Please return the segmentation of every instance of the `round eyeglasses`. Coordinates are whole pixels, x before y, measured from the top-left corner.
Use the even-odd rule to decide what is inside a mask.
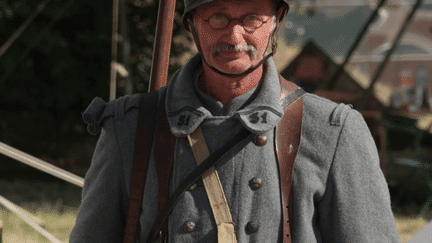
[[[227,16],[220,13],[218,13],[213,15],[208,19],[203,22],[208,22],[211,27],[218,30],[226,28],[232,20],[236,19],[240,21],[241,22],[243,27],[248,31],[253,31],[261,27],[263,24],[268,22],[271,18],[271,17],[266,20],[265,20],[260,16],[256,14],[248,14],[244,15],[239,18],[231,18]]]

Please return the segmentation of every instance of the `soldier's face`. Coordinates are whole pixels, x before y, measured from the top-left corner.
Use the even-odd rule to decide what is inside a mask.
[[[272,0],[221,0],[202,5],[196,9],[193,18],[198,37],[202,51],[202,54],[210,66],[212,66],[222,72],[234,74],[244,72],[250,67],[258,63],[263,57],[270,37],[276,25],[276,20],[274,6]],[[261,27],[255,29],[247,28],[240,19],[245,16],[249,16],[250,13],[264,21]],[[213,19],[217,24],[220,18],[231,20],[225,28],[214,28],[208,20]]]

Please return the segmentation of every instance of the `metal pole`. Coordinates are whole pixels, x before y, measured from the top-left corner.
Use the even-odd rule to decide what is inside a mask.
[[[28,26],[39,14],[51,0],[44,0],[43,2],[38,5],[35,11],[31,13],[31,14],[22,24],[12,35],[0,48],[0,57],[2,56],[15,41],[25,30]]]
[[[110,100],[114,100],[116,97],[116,91],[117,69],[116,65],[117,61],[118,49],[118,37],[119,39],[118,30],[119,8],[119,0],[113,0],[113,12],[112,33],[112,37],[111,58],[111,64],[110,85]]]
[[[365,107],[368,100],[371,94],[372,94],[373,88],[375,84],[376,83],[383,72],[386,65],[389,59],[392,54],[396,49],[399,43],[401,38],[408,27],[417,10],[421,5],[423,0],[417,0],[416,4],[413,6],[411,11],[406,18],[405,21],[402,26],[398,33],[392,46],[388,51],[384,59],[381,63],[376,72],[368,88],[366,89],[364,94],[356,106],[356,109],[360,111]]]
[[[62,243],[61,241],[54,237],[54,236],[44,229],[30,218],[27,214],[21,212],[13,207],[13,203],[12,203],[5,198],[1,196],[0,197],[0,203],[2,204],[11,211],[13,212],[22,219],[28,224],[41,234],[52,242],[57,243]]]
[[[149,92],[156,90],[162,87],[166,84],[168,75],[169,60],[170,54],[172,35],[173,29],[173,25],[175,10],[175,0],[160,0],[159,7],[157,24],[154,44],[152,65],[149,86]]]
[[[83,187],[84,183],[84,178],[80,177],[62,169],[39,159],[0,142],[0,153],[17,160],[23,163],[45,172],[66,181],[81,187]]]
[[[366,22],[362,27],[362,28],[357,36],[357,37],[353,44],[350,48],[346,57],[343,63],[339,66],[337,70],[333,76],[330,80],[330,82],[328,86],[328,89],[333,89],[337,81],[344,70],[346,65],[350,59],[352,55],[357,48],[372,23],[378,14],[379,13],[379,9],[383,6],[386,1],[387,0],[381,0],[374,11]]]
[[[43,228],[45,223],[41,218],[40,218],[36,216],[25,210],[17,205],[10,202],[6,205],[3,203],[5,202],[0,200],[0,204],[6,207],[6,208],[10,207],[14,209],[15,211],[19,211],[21,215],[22,214],[25,214],[33,221],[39,225],[41,225]]]
[[[131,47],[129,33],[129,27],[127,15],[127,7],[126,0],[120,0],[119,17],[120,15],[119,23],[120,27],[120,31],[122,38],[121,44],[122,56],[121,61],[126,70],[128,74],[128,75],[122,77],[125,79],[125,83],[124,94],[127,95],[132,95],[133,93],[133,85],[130,74],[131,73],[130,62],[130,53]]]

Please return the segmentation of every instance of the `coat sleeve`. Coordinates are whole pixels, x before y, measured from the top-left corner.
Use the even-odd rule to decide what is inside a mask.
[[[121,161],[116,133],[113,119],[108,119],[103,128],[92,159],[90,167],[85,177],[85,181],[82,193],[82,203],[78,213],[76,223],[70,236],[70,243],[93,243],[102,242],[106,243],[110,242],[117,243],[122,241],[125,222],[126,203],[125,200],[127,198],[126,194]]]
[[[349,110],[338,139],[327,181],[325,193],[318,207],[319,213],[318,218],[324,242],[344,242],[348,243],[355,242],[400,242],[390,204],[390,198],[387,184],[379,165],[379,159],[375,143],[363,118],[360,113],[354,110]]]

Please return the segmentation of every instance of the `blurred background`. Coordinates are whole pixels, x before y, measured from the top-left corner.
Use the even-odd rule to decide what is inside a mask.
[[[281,73],[284,77],[297,83],[308,91],[335,101],[351,104],[364,115],[379,150],[381,167],[389,184],[394,212],[402,242],[406,242],[430,221],[432,202],[432,83],[428,81],[432,71],[432,0],[349,0],[291,0],[289,14],[280,28],[278,52],[274,58]],[[147,92],[151,66],[158,0],[115,0],[111,1],[57,0],[0,0],[0,142],[82,177],[88,169],[98,136],[91,136],[80,116],[96,95],[110,101],[110,86],[115,89],[115,97]],[[66,241],[73,226],[81,198],[81,188],[47,174],[0,153],[0,196],[38,217],[43,228],[62,241]],[[196,52],[191,36],[182,25],[183,1],[177,1],[169,74],[171,75],[190,59]],[[32,228],[2,203],[0,210],[4,242],[51,242]]]

